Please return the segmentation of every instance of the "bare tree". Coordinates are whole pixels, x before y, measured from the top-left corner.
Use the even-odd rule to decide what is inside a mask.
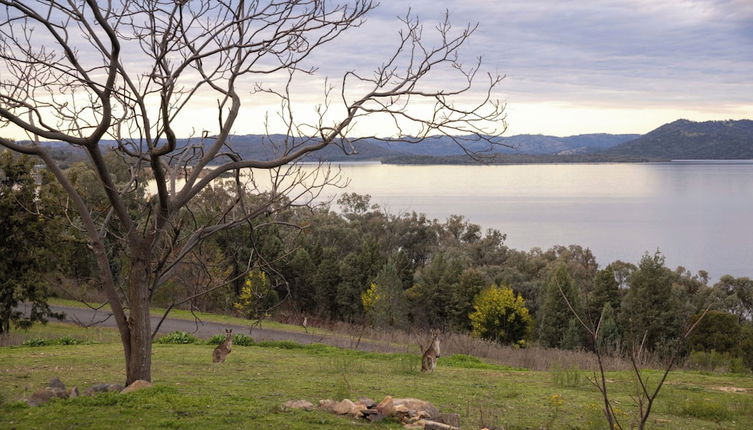
[[[55,176],[70,197],[97,263],[99,280],[111,306],[124,348],[127,383],[151,377],[151,344],[153,334],[149,316],[150,300],[186,257],[211,235],[243,225],[276,209],[312,199],[326,185],[339,182],[337,172],[325,167],[313,171],[294,164],[304,155],[332,145],[352,154],[359,139],[349,136],[357,122],[380,116],[391,118],[395,134],[415,143],[435,133],[450,136],[463,148],[469,135],[493,145],[505,128],[503,105],[492,96],[502,77],[487,74],[483,79],[484,90],[473,105],[461,100],[478,80],[480,60],[469,67],[459,64],[458,51],[475,29],[472,25],[454,31],[446,18],[435,27],[433,45],[425,41],[420,21],[406,16],[395,52],[369,75],[347,72],[338,86],[326,85],[316,121],[296,121],[291,94],[295,82],[316,72],[305,64],[315,51],[362,23],[375,4],[368,0],[353,0],[335,4],[321,0],[218,1],[214,0],[119,0],[100,2],[92,0],[24,1],[0,0],[0,116],[4,125],[27,132],[29,142],[0,139],[2,145],[14,151],[38,157]],[[263,96],[278,99],[277,121],[285,126],[281,137],[268,136],[262,144],[273,153],[265,157],[243,157],[244,149],[234,145],[232,132],[242,120],[242,109]],[[87,153],[109,205],[104,215],[89,207],[42,142],[58,140]],[[197,216],[190,205],[203,190],[229,174],[236,192],[210,216]],[[196,131],[175,129],[181,117],[209,99],[215,102],[216,129]],[[117,183],[105,159],[102,139],[114,140],[114,151],[128,165],[130,180]],[[111,268],[112,253],[105,244],[117,240],[128,261],[122,277],[117,279]],[[455,73],[456,88],[432,88],[429,78],[434,71]],[[151,196],[133,202],[133,196],[148,183],[155,188]],[[410,107],[417,103],[430,103],[431,109],[416,113]],[[268,175],[267,185],[256,184],[261,175]]]

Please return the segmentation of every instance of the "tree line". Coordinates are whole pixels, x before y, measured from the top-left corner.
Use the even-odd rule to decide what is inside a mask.
[[[724,276],[712,285],[704,271],[693,274],[683,268],[669,269],[660,252],[645,254],[637,264],[615,261],[601,267],[589,249],[574,245],[524,251],[508,248],[503,232],[483,229],[458,214],[440,222],[417,212],[391,214],[371,202],[370,196],[345,193],[334,204],[311,208],[281,202],[277,210],[209,238],[187,255],[152,300],[156,305],[219,312],[240,312],[251,318],[262,318],[280,311],[333,320],[391,328],[438,328],[450,331],[465,332],[505,344],[524,346],[533,342],[549,348],[593,349],[568,305],[591,322],[601,321],[600,341],[616,351],[637,343],[657,353],[672,347],[684,329],[709,303],[713,307],[690,338],[690,350],[722,352],[749,360],[753,355],[753,279]],[[30,159],[3,153],[0,158],[3,181],[0,203],[3,236],[14,239],[3,244],[2,332],[9,329],[11,320],[22,326],[51,315],[44,301],[51,292],[72,297],[102,297],[96,275],[96,264],[75,215],[67,209],[67,197],[43,169],[36,171]],[[233,181],[219,181],[203,190],[186,210],[196,219],[222,214],[237,196]],[[64,172],[104,220],[109,212],[104,193],[89,183],[95,179],[91,165],[76,162]],[[129,258],[115,239],[107,245],[116,282],[120,282]],[[112,153],[106,158],[112,172],[122,171],[122,181],[129,180],[125,165]],[[12,308],[20,302],[35,303],[31,317],[13,313]],[[143,182],[131,196],[133,206],[150,197]],[[117,222],[108,224],[117,237]],[[250,201],[265,197],[249,194]]]

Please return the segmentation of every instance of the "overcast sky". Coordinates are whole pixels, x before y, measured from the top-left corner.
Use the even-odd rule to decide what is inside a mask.
[[[464,63],[472,63],[475,57],[483,56],[483,70],[506,75],[499,96],[507,105],[509,135],[524,133],[561,135],[596,132],[619,133],[644,133],[675,119],[708,120],[753,118],[753,0],[604,0],[582,1],[552,0],[383,0],[361,28],[351,30],[338,40],[321,48],[310,60],[310,65],[319,67],[316,85],[307,84],[297,88],[296,98],[311,113],[315,104],[320,103],[325,77],[339,81],[345,71],[368,72],[378,66],[393,52],[401,24],[397,18],[409,11],[423,21],[428,32],[448,9],[451,21],[462,27],[467,23],[478,24],[478,29],[462,52]],[[181,129],[204,128],[201,121],[216,118],[216,101],[212,99],[182,118]],[[234,133],[262,133],[261,121],[241,120]],[[244,112],[245,118],[259,118],[268,104]],[[435,77],[431,84],[450,88],[454,83]]]
[[[592,132],[642,133],[679,118],[701,120],[753,118],[753,0],[609,0],[587,1],[539,0],[422,0],[402,1],[386,0],[371,16],[369,22],[354,34],[325,49],[348,62],[353,69],[373,67],[375,59],[387,56],[399,26],[395,18],[410,9],[430,26],[431,21],[441,18],[443,9],[449,9],[453,23],[479,23],[478,30],[464,51],[468,60],[481,55],[486,68],[506,75],[502,95],[508,106],[509,134],[532,133],[563,135]],[[322,73],[335,72],[334,68],[323,68]]]

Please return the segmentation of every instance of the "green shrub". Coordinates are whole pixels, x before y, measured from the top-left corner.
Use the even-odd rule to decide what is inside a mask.
[[[250,336],[243,334],[236,334],[232,336],[233,342],[234,345],[243,346],[253,346],[255,342],[254,341]]]
[[[193,335],[182,331],[175,331],[167,335],[161,337],[156,340],[156,343],[163,344],[192,344],[201,343],[200,339]]]
[[[56,340],[56,343],[60,345],[78,345],[84,343],[82,340],[73,337],[68,335],[64,335]]]
[[[48,339],[42,338],[29,338],[25,340],[24,340],[22,344],[24,346],[34,347],[47,346],[52,345],[52,341]]]

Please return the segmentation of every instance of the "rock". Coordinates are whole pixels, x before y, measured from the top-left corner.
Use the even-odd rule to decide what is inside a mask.
[[[350,412],[350,416],[351,415],[355,418],[360,418],[364,416],[363,412],[369,409],[363,404],[359,402],[356,402]]]
[[[53,388],[60,389],[64,391],[66,390],[66,386],[65,385],[60,379],[56,378],[54,378],[49,382],[48,387]]]
[[[310,402],[306,400],[291,400],[283,403],[282,407],[285,409],[303,409],[307,411],[310,411],[314,409],[314,405]]]
[[[150,382],[143,380],[136,380],[127,387],[120,391],[121,394],[125,394],[141,390],[145,388],[148,388],[153,386],[154,385]]]
[[[362,404],[368,408],[374,408],[377,404],[375,401],[370,398],[366,397],[359,397],[357,403],[361,403]]]
[[[385,417],[386,416],[382,414],[375,408],[370,408],[363,410],[361,413],[363,417],[364,418],[372,422],[377,422],[382,421]]]
[[[340,402],[336,403],[333,407],[333,412],[339,415],[343,415],[350,414],[353,409],[354,409],[355,405],[350,399],[344,399]]]
[[[324,400],[320,400],[319,403],[319,408],[324,411],[327,412],[333,413],[334,411],[334,407],[338,402],[335,401],[330,399],[326,399]]]
[[[429,430],[459,430],[459,428],[457,427],[435,421],[425,420],[424,423],[424,429]]]
[[[124,388],[125,387],[121,384],[108,384],[107,387],[106,391],[109,392],[121,392]]]
[[[68,393],[68,398],[75,398],[81,396],[77,387],[73,387]]]
[[[403,425],[403,428],[406,429],[423,429],[424,427],[424,423],[422,422],[416,422],[414,423],[407,423]]]
[[[393,398],[390,396],[386,396],[376,407],[377,411],[385,416],[391,416],[395,413]]]
[[[30,406],[38,406],[42,404],[46,403],[55,398],[68,398],[68,393],[64,389],[48,387],[47,388],[39,390],[33,394],[28,400],[27,403]]]
[[[460,419],[460,415],[456,413],[440,413],[440,414],[436,421],[456,427],[460,427],[461,424]]]
[[[415,411],[415,415],[423,416],[427,418],[436,419],[440,416],[439,410],[431,403],[427,401],[413,398],[402,398],[400,399],[391,399],[394,409],[401,405],[410,410]]]
[[[124,389],[123,385],[119,384],[95,384],[88,388],[84,391],[83,395],[89,396],[100,393],[109,392],[120,392]]]

